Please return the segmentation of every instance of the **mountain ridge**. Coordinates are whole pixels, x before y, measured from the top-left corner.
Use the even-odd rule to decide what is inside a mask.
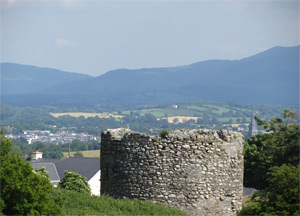
[[[289,47],[280,47],[278,46],[252,56],[236,60],[208,60],[182,66],[161,68],[124,69],[120,69],[109,71],[102,75],[96,77],[75,81],[71,83],[60,84],[34,92],[34,95],[43,98],[51,97],[53,99],[52,104],[63,104],[68,105],[63,100],[69,101],[72,97],[72,104],[86,103],[86,105],[92,105],[99,104],[105,106],[120,106],[167,103],[207,100],[224,101],[234,101],[242,103],[255,104],[275,104],[294,105],[299,104],[299,46]],[[23,96],[29,101],[35,96],[28,94]],[[4,101],[13,103],[12,99],[9,100],[4,97]],[[46,100],[42,105],[47,105]],[[55,97],[60,98],[55,101]]]
[[[36,66],[19,64],[15,63],[4,62],[0,63],[1,71],[1,95],[8,95],[24,93],[30,93],[38,91],[44,89],[48,87],[70,82],[77,80],[79,80],[91,78],[91,76],[83,74],[71,72],[68,72],[56,69],[44,67],[38,67]]]

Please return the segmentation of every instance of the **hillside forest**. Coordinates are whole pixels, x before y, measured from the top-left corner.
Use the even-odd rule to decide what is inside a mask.
[[[299,190],[300,158],[299,154],[300,150],[300,130],[299,123],[295,121],[296,114],[286,109],[283,114],[283,118],[272,119],[268,122],[262,120],[256,117],[257,123],[266,129],[267,133],[261,134],[248,138],[244,146],[244,187],[252,187],[258,189],[243,208],[239,215],[299,215],[300,202],[299,201]]]

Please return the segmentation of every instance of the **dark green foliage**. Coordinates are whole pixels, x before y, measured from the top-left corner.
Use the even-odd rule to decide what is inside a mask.
[[[83,153],[81,152],[76,152],[75,154],[74,152],[74,157],[84,157]]]
[[[264,127],[268,133],[254,136],[248,139],[248,144],[245,144],[244,171],[244,185],[247,187],[253,187],[259,189],[253,196],[251,200],[246,203],[246,205],[238,215],[299,215],[299,183],[299,168],[300,159],[299,155],[300,145],[300,130],[299,125],[295,120],[296,114],[286,109],[283,114],[284,119],[271,119],[269,123],[258,118],[256,118],[258,124]]]
[[[268,185],[267,178],[267,173],[270,168],[274,166],[280,166],[284,164],[290,164],[296,166],[299,164],[300,160],[299,154],[300,148],[300,127],[291,117],[295,118],[295,113],[286,110],[284,113],[285,120],[279,119],[270,119],[270,124],[256,117],[258,124],[264,126],[268,133],[254,136],[249,139],[247,144],[245,144],[244,153],[244,185],[247,187],[253,187],[259,189],[264,189]]]
[[[26,130],[46,130],[50,129],[47,125],[53,124],[55,121],[54,117],[50,115],[51,114],[44,109],[32,108],[27,107],[25,108],[20,108],[12,107],[8,105],[1,103],[1,123],[13,126],[13,132],[14,134]]]
[[[86,143],[82,143],[79,139],[74,139],[71,144],[72,150],[76,149],[78,151],[82,151],[87,150],[87,147]]]
[[[86,178],[75,172],[71,172],[65,171],[65,175],[58,185],[59,187],[68,190],[70,190],[82,193],[86,193],[90,194],[91,192],[91,190]]]
[[[165,130],[164,130],[160,132],[160,136],[163,138],[167,137],[169,134],[169,132]]]
[[[43,157],[45,158],[60,159],[63,157],[63,153],[58,150],[52,150],[54,151],[51,151],[47,152],[49,151],[44,151]]]
[[[34,171],[33,172],[44,177],[48,179],[50,179],[50,175],[49,174],[44,167],[39,169],[34,169]]]
[[[267,173],[270,167],[272,167],[273,163],[273,155],[267,153],[265,150],[268,147],[264,144],[263,140],[266,139],[269,134],[266,134],[262,135],[253,136],[249,141],[248,139],[248,145],[246,142],[244,145],[244,186],[247,187],[253,187],[257,189],[264,189],[267,183],[266,178],[267,180]]]
[[[6,125],[13,127],[13,134],[27,130],[49,130],[52,132],[57,132],[58,128],[65,127],[72,127],[73,132],[82,132],[91,134],[99,136],[104,129],[111,128],[125,127],[127,124],[122,124],[114,118],[107,118],[91,117],[87,118],[79,117],[63,116],[56,118],[51,115],[50,114],[51,109],[29,108],[18,108],[14,107],[1,103],[1,126]],[[51,127],[48,125],[56,125],[56,128]]]
[[[52,186],[48,177],[42,170],[34,171],[29,162],[24,161],[21,154],[16,151],[12,151],[12,145],[11,140],[5,139],[3,130],[1,132],[1,165],[0,169],[1,199],[1,212],[7,215],[36,215],[34,214],[42,215],[56,215],[61,213],[61,209],[50,199],[49,194],[52,190]]]
[[[65,190],[64,189],[56,188],[52,193],[52,198],[56,204],[60,206],[62,210],[65,215],[185,215],[184,213],[176,209],[168,207],[162,205],[154,204],[148,201],[137,201],[126,199],[114,199],[110,197],[104,195],[98,196],[91,196],[88,194]]]
[[[269,175],[267,180],[270,185],[264,189],[266,190],[257,191],[252,198],[252,199],[247,202],[246,205],[238,215],[299,215],[299,210],[300,206],[299,201],[299,179],[300,169],[299,164],[297,167],[285,164],[280,167],[275,166],[270,169]]]

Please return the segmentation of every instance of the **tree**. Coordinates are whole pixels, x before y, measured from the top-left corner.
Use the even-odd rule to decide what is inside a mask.
[[[20,152],[12,151],[12,144],[11,140],[5,138],[3,129],[1,132],[1,147],[0,160],[1,164],[0,171],[1,209],[1,214],[12,215],[32,215],[37,214],[42,215],[56,215],[61,214],[61,210],[50,198],[49,194],[52,190],[52,185],[48,177],[44,174],[42,170],[34,171],[30,163],[23,160]]]
[[[295,121],[296,114],[290,111],[286,110],[283,112],[284,119],[271,119],[269,123],[266,122],[256,117],[255,118],[259,125],[263,126],[266,129],[267,133],[254,136],[251,137],[245,145],[244,152],[244,185],[248,187],[253,187],[259,189],[263,189],[268,186],[267,177],[267,173],[272,166],[281,166],[284,164],[290,164],[294,166],[298,165],[300,161],[299,153],[300,149],[300,127]]]
[[[86,178],[75,172],[73,172],[65,171],[65,175],[61,181],[58,185],[61,188],[78,192],[85,193],[91,193],[91,190]]]
[[[144,117],[145,121],[147,121],[149,123],[155,123],[153,124],[157,123],[157,119],[153,114],[149,113],[145,113]]]
[[[81,152],[76,152],[75,154],[74,152],[74,157],[84,157],[83,153]]]
[[[39,169],[34,169],[33,172],[38,175],[42,176],[48,179],[50,179],[50,175],[49,174],[44,167]]]
[[[300,206],[299,201],[299,174],[300,166],[294,166],[285,164],[280,167],[275,166],[270,169],[269,175],[267,181],[269,186],[264,190],[256,192],[252,198],[252,199],[246,202],[246,207],[243,208],[239,214],[240,215],[299,215],[299,210]]]
[[[267,133],[254,136],[251,137],[245,145],[244,166],[244,185],[248,187],[254,187],[260,190],[255,193],[251,199],[238,215],[299,215],[299,170],[300,156],[299,158],[300,142],[300,129],[299,125],[295,120],[296,114],[286,109],[283,114],[284,119],[271,119],[269,123],[255,117],[257,123],[265,128]]]
[[[74,152],[75,148],[77,150],[83,151],[87,149],[87,146],[78,139],[74,139],[71,144],[71,148]]]

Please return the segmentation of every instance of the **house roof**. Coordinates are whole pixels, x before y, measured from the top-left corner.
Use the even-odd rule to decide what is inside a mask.
[[[42,159],[31,161],[31,165],[35,168],[40,168],[45,167],[45,168],[48,172],[49,173],[51,182],[56,182],[58,177],[58,183],[65,175],[65,171],[76,172],[83,176],[87,178],[87,182],[88,181],[100,170],[100,158],[74,158],[70,157],[72,158],[56,159]],[[55,170],[57,174],[57,176],[55,176],[55,175]]]
[[[58,159],[44,158],[40,158],[37,160],[33,159],[32,158],[31,163],[54,163],[61,160],[62,159]],[[30,158],[26,159],[30,161]]]
[[[100,158],[87,158],[81,157],[83,158],[66,158],[59,161],[55,163],[58,172],[60,177],[63,178],[65,174],[65,171],[69,171],[76,172],[83,176],[87,178],[88,182],[100,169]]]
[[[36,169],[39,169],[44,167],[49,174],[50,178],[50,181],[53,182],[60,182],[60,178],[57,171],[56,167],[54,163],[44,163],[34,162],[36,163],[31,163],[32,167]]]

